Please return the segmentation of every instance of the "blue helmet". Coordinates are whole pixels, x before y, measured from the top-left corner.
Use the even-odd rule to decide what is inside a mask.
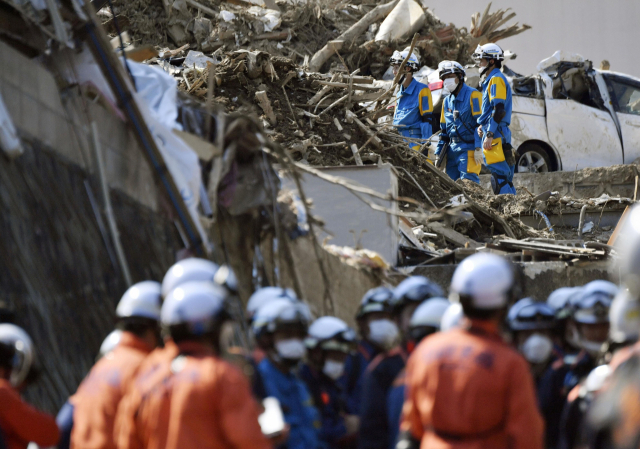
[[[516,302],[509,310],[507,317],[507,323],[512,331],[533,330],[540,330],[553,329],[557,326],[555,310],[544,302],[538,302],[531,298],[525,298]]]
[[[387,287],[381,286],[368,290],[365,294],[362,299],[356,315],[356,319],[359,319],[370,313],[379,312],[392,312],[393,291]]]
[[[432,298],[445,296],[443,289],[437,284],[422,276],[411,276],[400,283],[393,291],[393,307],[395,311],[410,303],[421,303],[426,300]]]

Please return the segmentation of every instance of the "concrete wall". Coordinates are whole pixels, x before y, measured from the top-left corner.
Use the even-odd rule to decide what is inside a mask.
[[[503,48],[512,50],[518,55],[517,59],[508,63],[513,69],[526,75],[533,72],[538,62],[561,49],[579,53],[599,67],[601,60],[606,59],[610,61],[612,70],[640,77],[640,60],[637,56],[637,46],[640,41],[640,28],[637,21],[640,16],[640,2],[631,0],[609,0],[605,2],[597,0],[494,0],[491,9],[512,8],[517,15],[515,20],[532,26],[532,29],[514,37],[498,42]],[[423,0],[423,4],[431,8],[442,21],[454,23],[458,27],[469,27],[471,15],[476,11],[483,12],[489,0]]]
[[[538,300],[545,300],[551,292],[561,287],[570,286],[580,286],[597,279],[605,279],[619,284],[619,280],[614,274],[609,272],[609,262],[588,262],[573,264],[562,262],[528,262],[516,264],[523,270],[523,297],[530,296]],[[452,277],[457,265],[439,265],[433,266],[420,267],[413,270],[412,275],[422,275],[436,282],[443,288],[448,291]]]

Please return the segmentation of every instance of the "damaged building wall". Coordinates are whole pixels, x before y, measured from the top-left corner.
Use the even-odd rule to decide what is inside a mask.
[[[63,91],[62,100],[52,74],[40,64],[23,56],[4,44],[0,44],[0,88],[7,107],[22,138],[25,153],[12,161],[0,156],[0,227],[3,237],[0,241],[0,286],[2,297],[16,312],[16,321],[33,337],[43,376],[26,392],[30,401],[50,412],[56,412],[92,365],[101,341],[113,327],[115,305],[127,287],[116,257],[110,235],[100,228],[98,220],[107,223],[86,115],[79,105],[82,101],[74,88]],[[113,188],[111,196],[115,218],[133,282],[149,279],[161,280],[167,268],[174,262],[175,252],[181,246],[171,220],[158,214],[159,204],[151,173],[124,122],[99,102],[87,102],[90,116],[97,122],[103,148],[108,182]]]

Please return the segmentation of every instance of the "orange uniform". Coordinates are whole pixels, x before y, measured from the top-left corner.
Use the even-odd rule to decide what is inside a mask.
[[[120,406],[116,427],[118,449],[135,449],[246,448],[265,449],[271,446],[259,427],[257,402],[253,399],[246,377],[236,368],[225,361],[204,352],[201,346],[194,344],[179,344],[181,355],[171,360],[157,356],[161,361],[143,372],[132,384]]]
[[[410,431],[413,437],[421,441],[421,449],[460,448],[489,448],[539,449],[543,448],[544,424],[537,407],[533,382],[527,362],[515,351],[503,342],[498,334],[497,326],[491,323],[473,320],[469,329],[458,329],[432,335],[423,340],[411,356],[407,366],[407,390],[401,425],[403,431]]]
[[[143,341],[132,333],[128,332],[123,332],[120,342],[116,348],[97,362],[70,401],[74,406],[74,423],[71,435],[71,449],[116,449],[113,435],[114,431],[114,424],[117,408],[125,392],[124,388],[136,374],[142,362],[152,349]]]
[[[42,447],[53,446],[58,443],[59,433],[58,428],[54,417],[39,411],[23,401],[18,393],[7,380],[0,379],[0,427],[7,449],[26,449],[29,442],[34,442]]]

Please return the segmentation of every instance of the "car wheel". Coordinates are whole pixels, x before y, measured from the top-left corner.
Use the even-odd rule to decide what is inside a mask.
[[[518,173],[546,173],[551,171],[551,161],[546,151],[541,146],[532,144],[521,147],[518,151],[519,156],[516,164]]]

